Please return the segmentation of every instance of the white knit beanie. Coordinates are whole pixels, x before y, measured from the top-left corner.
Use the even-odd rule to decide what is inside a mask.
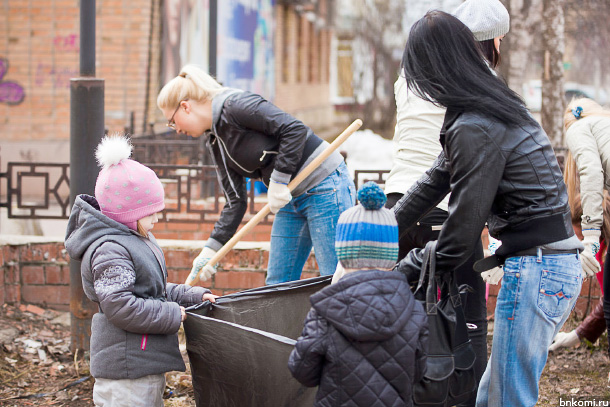
[[[498,0],[467,0],[455,10],[454,15],[472,31],[477,41],[484,41],[499,37],[508,33],[510,25],[510,19],[508,11],[502,3]]]

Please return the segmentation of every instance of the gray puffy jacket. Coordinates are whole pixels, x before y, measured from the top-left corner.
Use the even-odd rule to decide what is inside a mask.
[[[95,198],[81,194],[76,200],[68,223],[65,246],[71,258],[82,262],[81,273],[84,291],[88,298],[98,304],[100,312],[93,316],[91,338],[91,373],[95,378],[118,379],[133,379],[153,374],[160,374],[174,370],[185,371],[185,366],[179,350],[177,333],[181,322],[180,306],[190,306],[201,302],[203,294],[210,291],[201,287],[191,287],[180,284],[167,283],[167,273],[163,252],[152,235],[147,240],[125,226],[103,215]]]

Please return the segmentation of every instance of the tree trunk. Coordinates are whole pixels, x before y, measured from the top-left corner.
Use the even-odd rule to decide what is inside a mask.
[[[509,12],[510,18],[510,30],[502,44],[501,49],[501,63],[499,67],[500,73],[506,80],[510,88],[522,95],[522,85],[528,71],[528,64],[532,64],[531,55],[533,44],[533,40],[536,36],[537,27],[540,22],[540,11],[542,8],[541,0],[503,0],[503,2]]]
[[[564,108],[563,71],[563,57],[565,48],[564,27],[563,0],[543,0],[543,36],[544,68],[542,82],[542,99],[541,124],[554,146],[563,146],[563,112]]]

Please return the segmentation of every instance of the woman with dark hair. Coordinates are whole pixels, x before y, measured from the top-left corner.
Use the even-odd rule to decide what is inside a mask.
[[[391,208],[403,195],[406,190],[418,180],[432,164],[442,149],[439,139],[439,135],[444,119],[446,109],[420,98],[413,92],[408,90],[404,76],[400,74],[394,85],[397,113],[396,125],[393,141],[393,165],[384,186],[387,197],[386,207]],[[487,317],[485,276],[475,271],[473,266],[476,261],[483,258],[483,248],[480,240],[475,243],[472,255],[456,270],[457,284],[468,284],[473,290],[469,295],[464,307],[465,318],[468,325],[469,337],[476,355],[475,374],[477,386],[487,364]],[[488,64],[494,69],[499,61],[499,48],[501,39],[508,33],[510,25],[510,16],[504,5],[498,0],[467,0],[452,13],[471,30]],[[420,219],[417,225],[402,235],[399,242],[399,258],[403,258],[412,248],[423,248],[427,242],[438,239],[441,226],[447,218],[449,196],[446,196],[439,204]],[[475,405],[476,390],[466,402],[460,403],[459,407],[470,407]]]
[[[579,252],[583,247],[572,229],[566,187],[549,139],[524,106],[521,99],[491,72],[471,31],[455,17],[441,11],[430,11],[412,27],[403,56],[403,69],[408,88],[422,98],[447,109],[440,137],[443,150],[433,165],[405,194],[394,207],[401,234],[411,227],[450,192],[448,216],[439,233],[436,255],[437,270],[451,273],[470,257],[487,221],[491,236],[502,241],[502,245],[493,256],[480,261],[475,267],[480,270],[504,264],[504,275],[496,306],[492,354],[479,386],[477,406],[535,406],[538,395],[538,381],[547,359],[548,347],[568,316],[576,301],[582,282]],[[414,249],[396,266],[411,282],[418,278],[422,264],[422,249]]]

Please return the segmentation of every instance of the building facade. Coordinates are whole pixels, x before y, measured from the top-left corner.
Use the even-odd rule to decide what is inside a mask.
[[[105,79],[105,123],[109,131],[131,130],[135,134],[164,129],[165,120],[156,106],[156,96],[165,80],[178,74],[180,65],[194,63],[213,69],[223,84],[257,92],[319,131],[333,124],[333,110],[329,93],[330,49],[332,37],[333,0],[242,0],[236,1],[200,0],[96,0],[96,77]],[[0,166],[8,161],[69,162],[70,114],[70,79],[79,77],[79,49],[80,45],[79,0],[39,0],[32,2],[5,0],[0,22],[0,94]]]

